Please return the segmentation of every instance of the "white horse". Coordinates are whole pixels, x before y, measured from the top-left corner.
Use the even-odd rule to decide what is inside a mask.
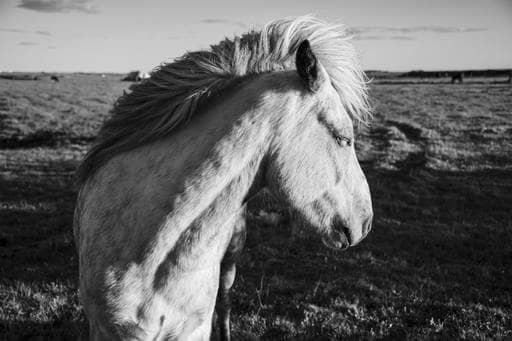
[[[235,276],[235,254],[241,250],[245,236],[244,211],[248,198],[265,187],[295,212],[295,216],[308,226],[331,248],[344,249],[361,241],[370,230],[372,215],[370,191],[355,154],[352,119],[364,121],[368,113],[366,82],[343,26],[327,24],[310,16],[271,22],[260,32],[251,32],[211,47],[210,51],[192,52],[152,73],[151,78],[132,86],[132,91],[119,99],[101,130],[96,144],[85,158],[79,173],[81,184],[75,212],[74,229],[79,255],[81,301],[90,324],[90,339],[95,340],[206,340],[210,338],[217,295],[221,337],[229,341],[229,291]]]

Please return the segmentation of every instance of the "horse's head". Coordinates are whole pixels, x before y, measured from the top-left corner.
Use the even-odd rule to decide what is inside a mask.
[[[299,47],[296,54],[297,80],[300,84],[300,94],[290,110],[281,117],[276,127],[278,131],[272,143],[271,152],[268,163],[266,178],[269,189],[279,198],[289,204],[305,224],[317,231],[326,245],[336,249],[344,249],[361,241],[370,231],[373,213],[369,188],[365,177],[355,154],[353,123],[337,92],[331,83],[328,73],[317,59],[306,39]]]

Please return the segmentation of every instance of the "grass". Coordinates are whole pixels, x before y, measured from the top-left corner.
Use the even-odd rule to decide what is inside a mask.
[[[284,213],[283,209],[263,196],[250,206],[248,239],[234,287],[233,332],[238,339],[284,340],[289,339],[322,340],[340,339],[419,340],[487,339],[512,338],[512,138],[512,87],[508,85],[468,83],[463,85],[439,84],[375,84],[371,90],[375,108],[375,118],[370,128],[358,128],[358,154],[372,190],[375,218],[373,230],[363,243],[343,253],[336,253],[297,231],[285,219],[276,226],[267,224],[256,214],[262,209]],[[0,340],[69,340],[83,334],[86,326],[76,294],[78,268],[71,228],[74,201],[73,172],[112,103],[127,85],[114,76],[103,78],[93,75],[66,75],[60,82],[0,80]]]

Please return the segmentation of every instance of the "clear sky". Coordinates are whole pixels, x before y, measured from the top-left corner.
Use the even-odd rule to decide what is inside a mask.
[[[354,43],[360,52],[364,68],[397,71],[416,69],[432,70],[439,69],[512,68],[512,0],[283,0],[252,0],[213,0],[201,2],[190,0],[0,0],[0,71],[52,71],[123,72],[135,69],[149,71],[163,61],[169,61],[187,51],[206,47],[226,37],[259,27],[270,20],[286,16],[314,14],[325,20],[344,23],[351,28],[355,35]]]

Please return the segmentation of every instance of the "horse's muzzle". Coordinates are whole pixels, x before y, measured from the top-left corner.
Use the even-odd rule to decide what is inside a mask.
[[[338,217],[336,217],[331,224],[331,228],[327,236],[324,236],[322,239],[323,243],[328,247],[335,250],[346,250],[351,244],[350,236],[350,232],[343,221]]]
[[[322,241],[324,245],[331,249],[336,250],[347,250],[350,245],[350,244],[346,235],[337,231],[333,231],[327,236],[322,237]]]
[[[323,243],[328,247],[335,250],[344,250],[348,249],[348,247],[357,245],[367,236],[370,231],[372,226],[373,214],[366,218],[362,224],[361,229],[361,233],[357,239],[354,235],[339,217],[338,219],[335,218],[332,224],[328,235],[322,238]],[[358,236],[357,232],[355,235]]]

